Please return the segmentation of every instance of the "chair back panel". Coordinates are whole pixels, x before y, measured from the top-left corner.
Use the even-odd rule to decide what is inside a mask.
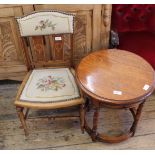
[[[33,59],[35,62],[38,61],[46,61],[47,57],[46,54],[45,50],[46,52],[46,47],[44,43],[44,38],[40,36],[34,36],[36,37],[32,37],[30,38],[31,42],[30,40],[30,45],[32,52]]]
[[[72,14],[67,13],[63,12],[55,11],[43,11],[39,12],[35,12],[31,14],[21,17],[17,18],[17,22],[18,22],[21,35],[22,36],[26,36],[43,35],[55,34],[66,33],[73,33],[73,19],[74,15]]]
[[[17,18],[17,22],[19,26],[21,36],[26,38],[22,40],[25,42],[26,48],[25,46],[26,51],[25,54],[29,56],[26,57],[30,59],[27,61],[31,63],[31,68],[39,67],[58,66],[70,66],[72,65],[73,45],[73,27],[74,15],[72,14],[65,13],[54,11],[42,11],[38,12],[35,12],[26,16],[20,17]]]

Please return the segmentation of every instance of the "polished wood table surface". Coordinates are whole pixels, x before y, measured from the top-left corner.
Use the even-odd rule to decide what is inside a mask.
[[[85,119],[85,128],[92,138],[93,141],[100,140],[110,142],[119,142],[128,138],[134,135],[143,105],[147,97],[153,93],[155,86],[155,74],[154,70],[149,63],[139,56],[131,52],[115,49],[109,49],[107,50],[102,50],[94,52],[83,58],[77,68],[76,73],[76,78],[80,87],[86,96],[88,96],[96,107],[94,114],[93,122],[93,126],[91,129],[88,125],[87,121]],[[111,137],[107,135],[98,133],[97,131],[99,111],[101,105],[112,108],[128,108],[131,112],[133,116],[134,120],[133,124],[129,132],[121,136]]]

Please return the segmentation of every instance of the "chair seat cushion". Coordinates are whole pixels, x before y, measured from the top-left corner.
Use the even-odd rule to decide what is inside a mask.
[[[33,102],[58,102],[76,99],[81,97],[77,86],[75,82],[74,76],[72,74],[69,68],[59,68],[53,69],[54,68],[51,69],[39,69],[33,70],[27,81],[23,90],[20,97],[20,100],[24,101]]]

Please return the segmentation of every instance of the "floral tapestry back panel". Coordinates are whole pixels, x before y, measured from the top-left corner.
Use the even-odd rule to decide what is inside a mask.
[[[46,69],[40,70],[38,69],[33,71],[28,80],[22,93],[20,97],[20,100],[28,101],[41,102],[57,102],[70,100],[81,97],[80,96],[79,91],[75,82],[74,78],[72,74],[68,68],[62,68],[58,69]]]
[[[74,15],[69,13],[65,13],[57,11],[52,11],[52,10],[50,11],[45,11],[35,12],[31,14],[21,17],[17,17],[17,21],[18,23],[21,36],[30,36],[43,35],[56,34],[73,33],[73,23]]]

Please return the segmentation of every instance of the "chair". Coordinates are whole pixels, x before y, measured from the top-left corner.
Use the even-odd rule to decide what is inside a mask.
[[[47,109],[56,109],[65,108],[78,105],[80,108],[80,123],[82,132],[84,132],[84,109],[83,111],[84,100],[81,93],[76,84],[74,76],[73,62],[73,38],[74,14],[51,10],[52,11],[44,11],[34,12],[28,15],[21,17],[16,18],[20,33],[21,34],[26,62],[29,70],[20,87],[15,101],[15,105],[17,110],[18,116],[20,120],[26,136],[28,132],[26,121],[28,114],[29,109],[38,109],[42,110]]]

